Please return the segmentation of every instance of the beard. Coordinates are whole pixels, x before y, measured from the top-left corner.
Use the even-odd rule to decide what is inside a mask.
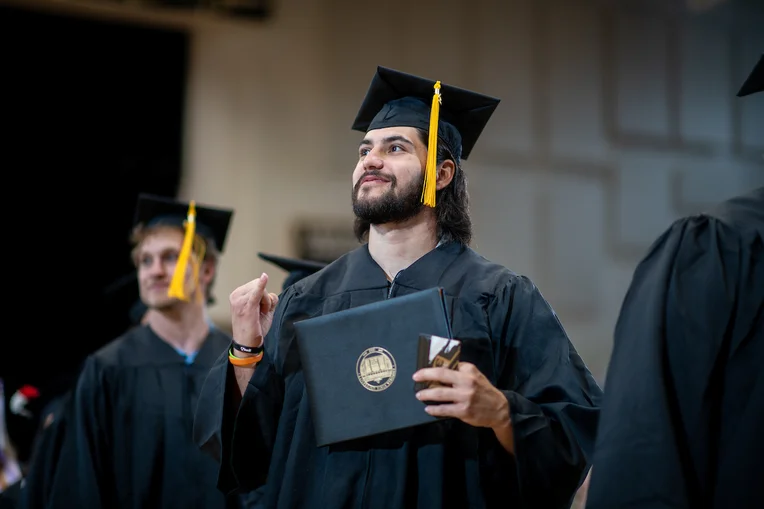
[[[424,206],[421,202],[421,198],[424,186],[423,178],[414,179],[408,185],[399,188],[396,177],[392,175],[387,175],[377,171],[368,171],[363,177],[371,175],[389,179],[390,187],[378,197],[372,198],[358,197],[363,178],[359,179],[353,189],[352,196],[353,211],[358,221],[371,225],[401,222],[408,220],[417,215]]]

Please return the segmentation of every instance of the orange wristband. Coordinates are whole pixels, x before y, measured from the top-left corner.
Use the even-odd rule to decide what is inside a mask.
[[[243,358],[238,357],[233,354],[233,347],[230,347],[228,352],[229,362],[233,365],[239,367],[254,367],[262,360],[263,354],[262,350],[259,354],[251,357]]]

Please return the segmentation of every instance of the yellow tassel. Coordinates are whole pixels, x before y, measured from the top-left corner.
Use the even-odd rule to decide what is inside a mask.
[[[425,170],[424,183],[422,197],[422,203],[427,206],[435,207],[436,198],[437,160],[438,127],[439,117],[439,111],[441,103],[441,93],[440,95],[441,82],[437,81],[434,86],[434,93],[432,101],[429,130],[427,161]]]
[[[185,292],[185,286],[186,272],[192,249],[195,236],[196,219],[195,202],[191,200],[189,206],[187,217],[185,224],[185,235],[181,251],[179,254],[172,280],[167,295],[187,302],[189,299]]]

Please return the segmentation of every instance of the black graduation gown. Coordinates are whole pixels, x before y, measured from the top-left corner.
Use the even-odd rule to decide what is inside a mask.
[[[210,509],[227,507],[226,498],[214,485],[218,467],[213,460],[202,453],[192,440],[193,413],[205,377],[217,357],[230,346],[230,337],[213,327],[191,365],[147,326],[134,328],[87,359],[63,419],[66,430],[48,501],[50,508],[104,508],[145,509],[149,508]]]
[[[49,403],[41,416],[42,423],[35,442],[34,451],[28,472],[24,479],[23,485],[20,490],[19,507],[23,509],[41,509],[46,507],[55,474],[62,445],[65,435],[67,421],[64,417],[65,412],[70,408],[71,390]],[[50,416],[52,420],[46,428],[44,423]]]
[[[20,507],[19,502],[21,495],[23,481],[19,481],[7,487],[0,494],[0,509],[17,509]]]
[[[587,509],[651,508],[694,509],[712,508],[737,509],[763,507],[759,484],[764,476],[764,187],[747,195],[732,199],[710,213],[678,220],[660,237],[637,268],[617,322],[588,497]]]
[[[266,352],[243,397],[235,423],[228,420],[234,414],[223,415],[226,385],[232,383],[232,370],[223,355],[214,366],[202,390],[195,423],[195,436],[199,444],[222,462],[218,484],[223,491],[259,489],[264,507],[310,508],[493,507],[567,507],[583,477],[594,441],[601,391],[569,341],[557,317],[532,282],[482,258],[472,250],[456,243],[445,243],[399,273],[391,284],[364,245],[334,262],[328,268],[293,285],[283,293],[266,342]],[[472,427],[454,419],[330,446],[317,448],[293,328],[294,321],[411,293],[436,286],[445,288],[455,337],[463,340],[462,360],[474,363],[509,399],[517,453],[514,458],[502,448],[491,429]]]

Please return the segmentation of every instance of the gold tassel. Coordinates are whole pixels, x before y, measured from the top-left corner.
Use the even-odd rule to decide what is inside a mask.
[[[441,82],[437,81],[434,86],[434,93],[432,101],[429,130],[427,161],[425,171],[423,191],[421,200],[425,206],[435,207],[436,198],[437,160],[438,127],[439,117],[439,111],[441,103],[441,93],[440,95]]]
[[[196,218],[195,203],[192,199],[189,204],[187,219],[185,223],[185,234],[182,248],[179,254],[172,280],[167,295],[185,301],[190,301],[185,292],[185,286],[186,272],[192,249],[195,236]]]

